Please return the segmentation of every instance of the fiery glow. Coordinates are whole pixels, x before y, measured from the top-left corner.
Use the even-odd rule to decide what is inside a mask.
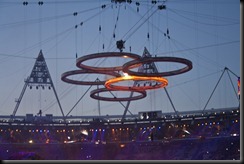
[[[124,91],[137,90],[145,90],[161,88],[166,87],[168,84],[168,80],[166,78],[160,77],[149,77],[131,76],[125,76],[121,77],[113,78],[105,82],[105,86],[107,89],[116,90]],[[157,83],[155,85],[151,85],[147,86],[148,85],[138,86],[126,86],[112,85],[114,84],[123,81],[128,81],[126,80],[141,81],[153,81]]]
[[[129,76],[128,73],[123,72],[124,77],[128,77]]]

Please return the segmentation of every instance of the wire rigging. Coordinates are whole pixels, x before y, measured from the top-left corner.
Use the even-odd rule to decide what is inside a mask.
[[[71,31],[79,27],[77,23],[75,26],[75,28],[73,27],[71,27],[59,33],[54,35],[55,36],[50,36],[50,37],[44,40],[40,41],[37,43],[24,50],[21,51],[25,51],[29,49],[32,49],[41,44],[45,43],[45,44],[49,42],[59,36],[66,34],[66,33]],[[82,22],[80,24],[81,27],[83,24],[84,23],[91,20],[93,18],[98,15],[102,12],[104,11],[101,11],[97,13],[86,19]],[[27,58],[34,59],[34,58],[17,55],[14,55],[0,54],[1,56],[16,57],[23,58]],[[19,51],[18,53],[20,53]]]
[[[171,12],[176,14],[181,17],[186,19],[192,22],[196,22],[203,25],[216,26],[224,26],[235,25],[239,24],[239,22],[235,22],[226,24],[217,24],[202,22],[200,22],[197,20],[192,19],[187,17],[183,15],[178,13],[179,12],[175,12],[174,10],[169,9],[170,12],[171,10]]]
[[[226,21],[233,23],[239,23],[239,20],[234,18],[230,18],[221,16],[212,15],[200,13],[198,12],[197,14],[199,18],[206,18],[208,20],[212,20],[210,19],[214,20],[217,19],[219,21],[227,22]],[[182,13],[194,16],[195,12],[187,11],[179,9],[174,8],[170,8],[168,7],[169,10],[179,13],[179,12]]]
[[[236,41],[226,42],[215,44],[214,44],[203,46],[193,48],[189,48],[180,50],[165,52],[156,54],[156,55],[160,55],[179,52],[189,51],[193,51],[195,54],[196,55],[206,61],[213,64],[215,67],[217,63],[217,67],[218,66],[223,68],[225,66],[219,66],[219,64],[208,58],[203,56],[204,55],[199,55],[199,53],[194,50],[199,49],[200,49],[213,47],[226,45],[229,44],[233,44],[241,42],[237,40]],[[178,43],[179,44],[184,46],[185,47],[189,47],[183,44],[184,43],[179,43],[179,42],[173,39],[170,39]]]
[[[99,9],[100,7],[101,9],[101,6],[97,6],[99,7],[96,7],[80,11],[76,12],[70,13],[59,15],[52,16],[48,17],[44,17],[40,18],[27,20],[15,22],[3,24],[0,25],[0,29],[8,29],[12,27],[18,27],[24,25],[39,23],[44,22],[42,23],[47,22],[63,18],[74,16],[78,16],[80,14],[84,14],[84,13]],[[105,6],[107,5],[109,4],[105,4]]]
[[[120,12],[120,4],[119,7],[117,14],[116,21],[115,22],[113,31],[111,40],[110,41],[108,48],[109,49],[112,43],[112,40],[115,39],[116,36],[115,31],[117,29],[118,23]]]
[[[123,39],[126,41],[141,27],[144,23],[146,23],[147,20],[154,14],[155,14],[158,9],[154,10],[151,15],[150,15],[139,25],[138,26],[138,27],[133,30],[134,26],[135,28],[137,24],[147,15],[150,11],[151,10],[153,9],[153,5],[141,18],[142,19],[140,19],[126,32],[122,38]],[[133,31],[130,33],[130,32],[132,29]]]

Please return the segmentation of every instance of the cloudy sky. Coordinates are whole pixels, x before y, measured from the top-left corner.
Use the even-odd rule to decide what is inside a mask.
[[[237,93],[237,78],[240,74],[240,1],[236,0],[141,0],[121,3],[109,0],[94,0],[90,1],[84,0],[45,0],[41,1],[33,0],[0,0],[0,115],[9,115],[13,113],[16,104],[15,100],[19,97],[24,85],[24,81],[30,74],[40,50],[42,50],[44,56],[62,107],[64,114],[77,115],[112,115],[116,114],[122,115],[127,102],[116,102],[98,101],[90,97],[90,92],[98,86],[80,85],[75,85],[67,83],[61,80],[61,75],[65,72],[78,69],[76,65],[76,58],[91,54],[105,52],[120,52],[115,43],[119,40],[125,41],[123,52],[142,55],[145,46],[152,56],[162,57],[167,56],[185,58],[193,63],[193,69],[183,74],[167,77],[168,83],[167,90],[176,110],[181,111],[190,111],[217,108],[235,107],[239,105]],[[44,114],[62,115],[54,94],[52,90],[31,88],[27,87],[16,115],[35,114],[41,109]],[[163,112],[170,112],[174,111],[165,90],[163,88],[147,91],[147,97],[140,100],[132,101],[129,107],[130,112],[136,114],[141,111],[161,110]],[[116,66],[122,65],[131,59],[113,58],[101,58],[87,61],[87,65],[99,67]],[[99,74],[81,74],[69,78],[84,81],[94,81],[98,78],[104,80],[112,77]],[[154,62],[160,72],[178,69],[185,66],[172,62]],[[119,92],[113,93],[117,96],[123,95]],[[214,92],[213,91],[220,77],[221,78]],[[163,4],[166,8],[160,10]],[[129,92],[124,94],[131,95]]]

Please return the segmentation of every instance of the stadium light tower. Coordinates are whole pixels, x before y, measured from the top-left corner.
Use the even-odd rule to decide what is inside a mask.
[[[53,83],[44,57],[42,51],[41,49],[36,60],[33,68],[29,77],[25,80],[25,84],[18,99],[16,101],[16,105],[13,112],[12,116],[15,116],[22,99],[24,95],[25,91],[28,85],[29,86],[31,90],[33,86],[35,86],[37,90],[39,87],[44,89],[45,85],[46,86],[50,89],[53,88],[53,91],[57,100],[59,107],[64,118],[65,119],[63,111],[59,100]]]

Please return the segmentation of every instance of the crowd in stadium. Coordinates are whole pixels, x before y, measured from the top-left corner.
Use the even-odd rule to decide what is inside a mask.
[[[119,143],[97,144],[60,144],[38,145],[16,145],[12,146],[5,144],[1,146],[0,153],[0,158],[4,160],[21,158],[21,154],[23,159],[28,157],[29,158],[43,159],[56,160],[240,160],[240,138],[231,136],[229,137],[224,137],[219,137],[199,139],[189,139],[173,140],[169,142],[159,142],[155,141],[147,142],[139,142]],[[16,149],[20,149],[17,152]],[[25,154],[29,154],[28,156]]]
[[[121,123],[113,122],[101,122],[95,120],[86,125],[80,125],[62,124],[53,126],[52,124],[28,124],[24,125],[20,124],[2,124],[0,127],[0,160],[15,159],[39,159],[62,160],[153,160],[240,160],[240,119],[239,110],[227,113],[223,112],[212,116],[195,118],[176,120],[158,120],[156,119],[147,121],[143,120],[135,122],[127,122]]]

